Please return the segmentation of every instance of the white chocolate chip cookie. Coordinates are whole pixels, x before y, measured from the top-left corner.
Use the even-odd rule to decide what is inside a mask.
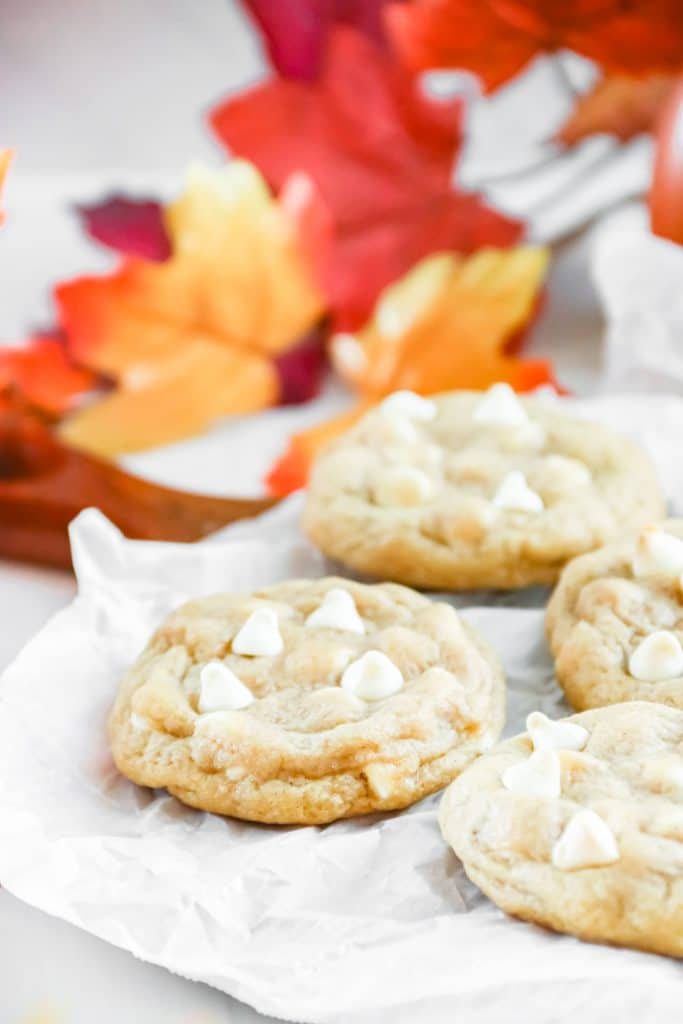
[[[501,743],[470,766],[446,791],[438,813],[443,836],[461,860],[470,879],[496,904],[511,915],[592,941],[606,942],[683,957],[683,711],[652,703],[629,702],[580,714],[558,724],[583,732],[582,749],[567,749],[562,739],[574,740],[571,733],[556,732],[557,748],[537,750],[528,732]]]
[[[577,420],[538,400],[517,397],[507,385],[497,384],[486,393],[456,392],[425,399],[404,391],[391,395],[321,454],[313,468],[303,519],[305,530],[322,552],[361,573],[429,589],[512,588],[539,583],[553,583],[568,560],[663,515],[663,504],[655,474],[643,451],[600,425]]]
[[[448,604],[438,603],[397,584],[368,585],[335,578],[285,582],[250,595],[219,595],[190,602],[166,620],[124,678],[109,722],[114,760],[122,773],[141,785],[166,788],[186,803],[205,810],[268,823],[319,824],[357,814],[405,807],[450,782],[471,760],[497,740],[503,725],[505,699],[503,675],[494,654]]]
[[[573,561],[565,569],[546,611],[546,627],[549,644],[555,657],[557,677],[572,706],[578,710],[631,700],[648,700],[683,708],[683,520],[669,520],[653,525]]]

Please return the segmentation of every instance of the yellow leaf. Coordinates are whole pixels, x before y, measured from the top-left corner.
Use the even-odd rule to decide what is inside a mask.
[[[61,438],[74,447],[102,456],[109,457],[177,441],[205,429],[213,420],[224,414],[244,414],[258,411],[272,404],[277,395],[277,375],[270,361],[259,354],[220,346],[196,336],[178,352],[157,363],[149,374],[139,367],[137,377],[129,374],[129,387],[115,391],[67,419],[60,428]]]
[[[272,196],[260,174],[250,164],[238,160],[217,171],[192,167],[184,193],[165,212],[173,255],[161,264],[129,258],[117,272],[100,278],[83,278],[58,286],[56,295],[71,355],[81,363],[115,379],[118,391],[81,413],[64,427],[64,436],[82,448],[111,455],[181,438],[204,428],[217,416],[260,409],[278,399],[277,375],[270,359],[296,343],[319,319],[324,309],[322,297],[309,275],[291,219]]]
[[[435,254],[420,262],[410,273],[383,293],[368,324],[355,335],[336,336],[332,344],[332,359],[339,372],[364,395],[377,397],[405,387],[423,393],[460,388],[483,388],[495,381],[504,380],[523,390],[552,379],[548,365],[541,361],[524,361],[506,352],[506,345],[531,317],[548,264],[549,254],[545,248],[527,246],[507,250],[483,249],[468,258],[449,253]]]

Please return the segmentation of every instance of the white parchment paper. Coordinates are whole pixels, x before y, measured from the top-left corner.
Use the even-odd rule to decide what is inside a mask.
[[[127,541],[94,509],[80,515],[71,529],[79,596],[41,631],[6,671],[0,684],[0,882],[18,897],[179,974],[213,984],[265,1012],[288,1019],[321,1022],[452,1022],[498,1024],[581,1020],[581,1024],[618,1020],[680,1021],[683,969],[671,959],[585,944],[509,919],[478,893],[440,837],[435,818],[436,796],[403,813],[350,820],[322,828],[282,828],[258,826],[192,811],[164,793],[139,789],[116,774],[108,749],[104,725],[120,677],[160,620],[186,598],[225,589],[244,590],[290,576],[321,575],[327,564],[302,538],[297,525],[300,500],[296,497],[261,519],[233,527],[204,543],[188,546]],[[463,613],[501,653],[508,675],[508,733],[521,729],[526,712],[538,706],[553,716],[565,711],[543,638],[539,590],[504,598],[485,594],[488,606],[466,607]],[[683,399],[613,396],[574,404],[576,410],[642,439],[658,464],[673,511],[683,512],[683,469],[679,455],[683,428]]]

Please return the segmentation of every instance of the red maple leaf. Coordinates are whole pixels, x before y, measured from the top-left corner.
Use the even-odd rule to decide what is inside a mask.
[[[352,25],[382,47],[386,42],[382,13],[387,0],[286,0],[242,0],[263,35],[271,64],[283,77],[310,81],[317,77],[323,63],[328,35],[337,23]]]
[[[458,100],[436,101],[422,93],[419,82],[353,29],[338,27],[331,33],[324,73],[317,84],[275,79],[218,105],[210,117],[212,128],[233,153],[247,157],[260,168],[271,185],[278,189],[294,171],[303,170],[315,183],[332,217],[333,239],[318,255],[318,266],[337,328],[351,329],[365,322],[380,291],[430,252],[448,248],[468,253],[486,244],[506,247],[522,236],[522,225],[489,208],[478,195],[454,191],[452,180],[454,158],[461,140],[462,105]]]
[[[273,362],[278,375],[279,389],[278,405],[292,405],[301,404],[312,399],[320,392],[327,369],[326,332],[324,324],[312,329],[300,340],[288,349],[274,357]]]
[[[606,72],[640,75],[650,72],[670,72],[683,65],[683,4],[678,0],[578,0],[572,3],[561,0],[410,0],[410,3],[391,4],[385,13],[388,29],[398,51],[408,66],[414,70],[441,67],[467,69],[478,75],[487,91],[497,88],[518,73],[537,54],[567,48],[598,62]]]
[[[19,394],[31,405],[53,416],[58,416],[68,411],[88,392],[97,385],[97,377],[88,370],[73,363],[67,353],[61,337],[57,334],[35,335],[22,347],[7,346],[0,349],[0,394],[10,392]]]

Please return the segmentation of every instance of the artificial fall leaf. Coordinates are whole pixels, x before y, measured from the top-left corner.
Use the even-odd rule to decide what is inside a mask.
[[[265,482],[268,493],[275,497],[283,497],[306,485],[313,460],[322,449],[339,435],[350,428],[369,407],[371,403],[361,403],[348,412],[303,431],[290,438],[287,449],[277,460],[265,478]]]
[[[124,255],[138,257],[152,261],[165,261],[171,254],[171,244],[164,220],[163,206],[157,200],[134,200],[122,195],[114,195],[101,202],[91,205],[78,205],[76,209],[88,234],[96,241]]]
[[[546,249],[535,247],[520,247],[509,250],[483,249],[468,258],[452,253],[439,253],[427,258],[382,294],[371,320],[359,333],[337,335],[332,342],[332,362],[343,377],[363,395],[372,399],[403,388],[427,394],[454,388],[483,388],[495,381],[506,381],[521,391],[551,380],[549,365],[544,361],[523,361],[510,354],[506,346],[532,314],[550,257]]]
[[[257,412],[277,401],[277,378],[271,362],[258,353],[214,343],[213,339],[205,340],[196,334],[177,353],[155,363],[149,376],[141,369],[137,378],[131,376],[126,387],[112,392],[65,421],[60,428],[60,436],[72,446],[106,458],[177,441],[202,431],[209,423],[227,413],[236,415]]]
[[[650,132],[654,129],[661,110],[674,85],[675,76],[654,74],[643,78],[625,75],[609,75],[600,80],[589,92],[579,98],[573,111],[558,133],[557,140],[567,146],[571,146],[596,133],[610,133],[624,143],[642,132]]]
[[[56,287],[56,297],[71,350],[83,362],[118,378],[177,350],[193,332],[214,339],[217,344],[243,347],[269,354],[282,351],[307,331],[324,310],[321,296],[313,286],[297,250],[297,242],[287,220],[256,170],[240,160],[218,171],[192,167],[184,194],[166,210],[166,220],[174,255],[162,264],[130,260],[114,275],[78,279]]]
[[[279,188],[295,170],[304,171],[314,183],[330,215],[334,235],[317,250],[316,265],[338,329],[356,328],[366,321],[381,290],[408,271],[422,256],[445,247],[468,253],[485,244],[501,246],[512,244],[521,237],[522,225],[487,207],[478,195],[455,192],[452,183],[453,162],[461,139],[462,106],[458,100],[438,101],[425,96],[416,80],[355,30],[337,27],[331,34],[321,81],[315,84],[275,79],[220,104],[211,114],[212,128],[231,151],[256,163],[272,186]]]
[[[547,361],[523,361],[510,353],[517,344],[520,330],[534,313],[549,257],[546,249],[521,247],[506,251],[484,249],[467,259],[447,252],[427,257],[400,281],[383,292],[370,323],[354,335],[337,335],[332,342],[332,360],[339,371],[357,390],[362,400],[352,411],[294,436],[265,479],[269,493],[278,497],[305,486],[313,459],[324,446],[345,430],[376,401],[391,391],[406,388],[426,394],[457,388],[482,389],[497,381],[506,380],[521,392],[555,380]]]
[[[196,540],[235,520],[257,514],[273,503],[268,499],[227,499],[169,489],[131,475],[110,463],[63,446],[43,418],[14,392],[0,393],[0,557],[70,568],[71,564],[68,536],[68,524],[84,508],[96,506],[130,538],[189,542]]]
[[[264,38],[271,63],[280,75],[287,78],[313,81],[317,76],[323,61],[327,37],[334,25],[340,23],[353,25],[379,45],[385,45],[385,37],[382,12],[387,0],[286,0],[242,0],[259,27]]]
[[[478,75],[487,91],[497,88],[515,75],[538,54],[569,48],[597,62],[606,72],[639,75],[651,72],[672,72],[683,66],[683,5],[677,0],[581,0],[570,4],[563,0],[411,0],[407,3],[391,4],[385,14],[390,35],[402,59],[414,70],[444,67],[470,70]]]
[[[73,407],[76,402],[96,386],[96,378],[90,371],[74,365],[67,356],[64,345],[59,338],[48,336],[37,336],[22,347],[5,347],[0,349],[0,392],[10,391],[19,394],[31,405],[51,415],[60,416]]]
[[[279,378],[279,405],[297,405],[308,401],[319,393],[327,366],[326,341],[326,331],[321,324],[310,332],[295,345],[274,357],[273,362]]]
[[[299,252],[293,223],[271,195],[257,170],[237,160],[218,172],[194,168],[182,197],[164,212],[173,253],[163,264],[129,259],[114,275],[70,281],[57,287],[56,298],[72,356],[79,362],[115,379],[119,389],[69,421],[63,431],[73,445],[108,455],[175,440],[205,428],[219,415],[257,411],[279,399],[278,369],[272,360],[297,343],[321,317],[324,304]]]

